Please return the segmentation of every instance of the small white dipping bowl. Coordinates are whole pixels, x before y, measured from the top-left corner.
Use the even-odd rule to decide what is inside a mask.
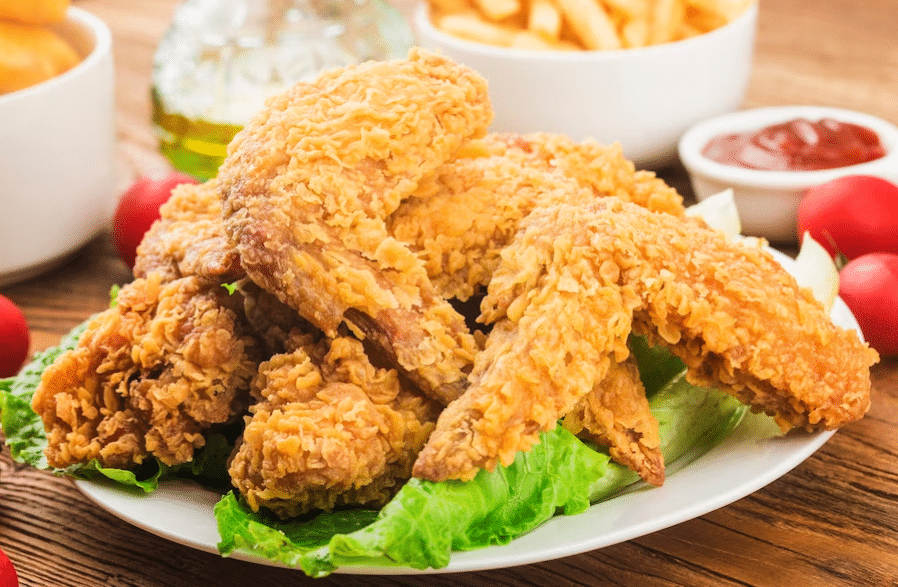
[[[0,263],[0,286],[31,276],[56,264],[100,232],[111,215],[114,174],[114,79],[110,31],[100,19],[81,9],[72,7],[67,12],[65,20],[51,28],[72,44],[83,60],[69,71],[39,84],[0,96]]]
[[[620,143],[625,155],[639,167],[658,168],[675,161],[677,141],[688,128],[700,120],[737,109],[742,104],[750,77],[758,12],[757,2],[727,25],[702,35],[679,41],[640,48],[605,51],[551,51],[521,50],[487,45],[458,38],[439,30],[432,24],[427,3],[421,3],[416,12],[414,21],[418,42],[476,70],[487,79],[495,116],[491,129],[500,132],[547,132],[567,135],[576,140],[591,138],[603,144]]]
[[[881,176],[894,181],[898,180],[898,127],[878,117],[851,110],[818,106],[781,106],[745,110],[723,115],[698,123],[683,135],[678,148],[680,159],[689,173],[692,186],[698,201],[732,187],[744,234],[763,237],[774,243],[790,244],[797,241],[797,210],[806,190],[841,176],[860,174]],[[770,171],[751,169],[719,163],[702,155],[702,150],[712,138],[719,135],[749,131],[758,131],[766,127],[799,118],[817,121],[826,118],[864,126],[876,132],[887,153],[884,157],[866,163],[824,170],[806,171]]]

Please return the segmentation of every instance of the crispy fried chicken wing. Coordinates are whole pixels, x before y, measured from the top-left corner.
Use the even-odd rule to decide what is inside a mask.
[[[66,352],[45,371],[33,398],[33,408],[44,420],[48,442],[46,454],[50,466],[63,467],[96,459],[105,467],[127,468],[140,463],[149,454],[170,465],[191,461],[195,449],[204,445],[203,432],[214,424],[226,422],[247,405],[249,383],[258,362],[256,341],[247,335],[237,313],[229,306],[235,302],[222,287],[205,287],[199,278],[189,277],[165,283],[157,272],[121,287],[116,306],[95,316],[73,350]]]
[[[594,386],[563,419],[562,423],[568,430],[584,439],[609,448],[609,454],[613,459],[638,473],[642,479],[656,486],[662,485],[664,481],[664,459],[660,449],[660,439],[658,423],[650,410],[644,387],[640,379],[638,368],[632,356],[620,363],[612,363],[605,377]]]
[[[732,241],[697,222],[657,213],[610,197],[586,206],[561,205],[534,211],[527,217],[517,238],[504,252],[483,304],[483,318],[496,324],[472,372],[470,389],[441,414],[437,427],[415,464],[414,475],[434,480],[471,478],[479,468],[491,469],[498,463],[510,463],[516,451],[531,447],[539,431],[550,428],[607,375],[612,357],[620,361],[628,355],[624,342],[631,327],[655,344],[665,344],[688,365],[688,378],[697,384],[718,386],[754,408],[773,416],[783,428],[831,429],[864,416],[870,401],[869,367],[879,359],[876,353],[858,339],[856,333],[834,326],[822,307],[762,248]]]
[[[310,335],[294,334],[288,343],[293,349],[263,363],[253,383],[253,393],[261,399],[252,409],[242,441],[238,445],[229,467],[233,483],[254,510],[264,506],[283,517],[295,516],[315,508],[329,510],[341,505],[382,506],[410,476],[413,461],[432,429],[439,410],[438,405],[405,388],[394,369],[376,369],[368,360],[359,341],[344,337],[315,341]]]
[[[625,159],[619,145],[603,146],[592,141],[576,142],[564,136],[548,134],[516,135],[492,134],[482,139],[468,142],[458,157],[440,167],[435,175],[423,183],[414,196],[404,201],[388,221],[389,233],[411,246],[423,259],[429,276],[445,297],[466,300],[487,284],[499,261],[500,251],[510,243],[521,221],[535,208],[565,202],[584,206],[597,198],[612,196],[636,203],[649,209],[682,216],[684,211],[680,195],[651,172],[636,170],[631,162]]]
[[[245,276],[237,251],[228,240],[222,219],[221,198],[214,179],[200,185],[184,184],[178,186],[173,190],[169,200],[160,207],[160,219],[155,222],[138,246],[134,269],[134,277],[145,277],[150,273],[159,273],[166,282],[191,275],[212,283],[233,282]]]
[[[371,62],[326,73],[268,100],[266,107],[234,139],[217,178],[224,200],[224,225],[250,277],[333,338],[344,321],[379,346],[421,387],[434,397],[446,403],[460,394],[477,346],[463,320],[434,289],[420,260],[407,246],[388,235],[384,221],[434,168],[452,157],[466,139],[483,135],[492,117],[485,81],[467,68],[414,48],[406,61]]]

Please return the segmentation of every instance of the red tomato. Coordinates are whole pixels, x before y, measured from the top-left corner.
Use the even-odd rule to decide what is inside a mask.
[[[855,317],[867,342],[883,356],[898,354],[898,255],[887,253],[871,253],[859,257],[847,263],[840,273],[839,294],[851,310]]]
[[[867,253],[878,252],[898,253],[898,186],[884,179],[871,176],[854,175],[839,178],[808,190],[801,202],[798,212],[798,222],[799,236],[807,232],[834,256],[839,252],[850,260]]]
[[[14,567],[6,554],[0,551],[0,587],[19,587],[19,582],[18,577]]]
[[[194,177],[178,172],[173,172],[161,177],[143,177],[138,179],[120,198],[112,223],[112,236],[115,247],[119,256],[129,268],[133,268],[137,248],[146,232],[160,216],[159,211],[160,206],[167,201],[174,187],[184,183],[198,183]]]
[[[10,377],[16,374],[27,360],[30,342],[30,335],[26,320],[18,307],[9,299],[0,294],[0,350],[0,378]]]

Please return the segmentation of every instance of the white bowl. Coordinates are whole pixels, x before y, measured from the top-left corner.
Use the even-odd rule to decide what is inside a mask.
[[[818,106],[781,106],[744,110],[716,117],[699,123],[686,132],[679,143],[679,157],[689,173],[693,189],[698,200],[702,200],[727,188],[732,187],[744,234],[765,237],[771,242],[789,244],[797,241],[797,210],[806,190],[841,176],[857,174],[877,175],[894,181],[898,180],[898,127],[878,117],[851,110]],[[718,135],[744,131],[759,130],[768,126],[789,121],[798,118],[815,121],[825,118],[862,125],[875,131],[886,151],[886,156],[866,163],[824,170],[806,171],[765,171],[722,164],[703,156],[701,152],[710,139]]]
[[[84,58],[74,68],[56,77],[36,85],[0,96],[0,210],[0,285],[26,278],[57,263],[100,232],[110,217],[114,176],[114,80],[110,31],[100,19],[81,9],[72,7],[68,10],[65,20],[53,27]]]
[[[640,167],[656,168],[675,161],[677,141],[688,128],[698,121],[736,109],[742,104],[750,77],[758,10],[757,2],[729,24],[703,35],[679,41],[640,48],[605,51],[532,51],[490,46],[457,38],[435,28],[430,19],[426,2],[417,8],[414,22],[419,44],[475,69],[487,79],[495,115],[492,130],[518,133],[545,132],[564,134],[578,140],[590,138],[604,144],[619,142],[625,155]]]

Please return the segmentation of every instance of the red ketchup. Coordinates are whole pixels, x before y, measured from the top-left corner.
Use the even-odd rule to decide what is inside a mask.
[[[871,129],[855,124],[825,118],[815,122],[805,119],[796,119],[749,132],[718,135],[711,139],[701,152],[704,156],[715,161],[728,165],[760,170],[803,171],[830,169],[863,163],[883,157],[886,153],[876,133]]]

